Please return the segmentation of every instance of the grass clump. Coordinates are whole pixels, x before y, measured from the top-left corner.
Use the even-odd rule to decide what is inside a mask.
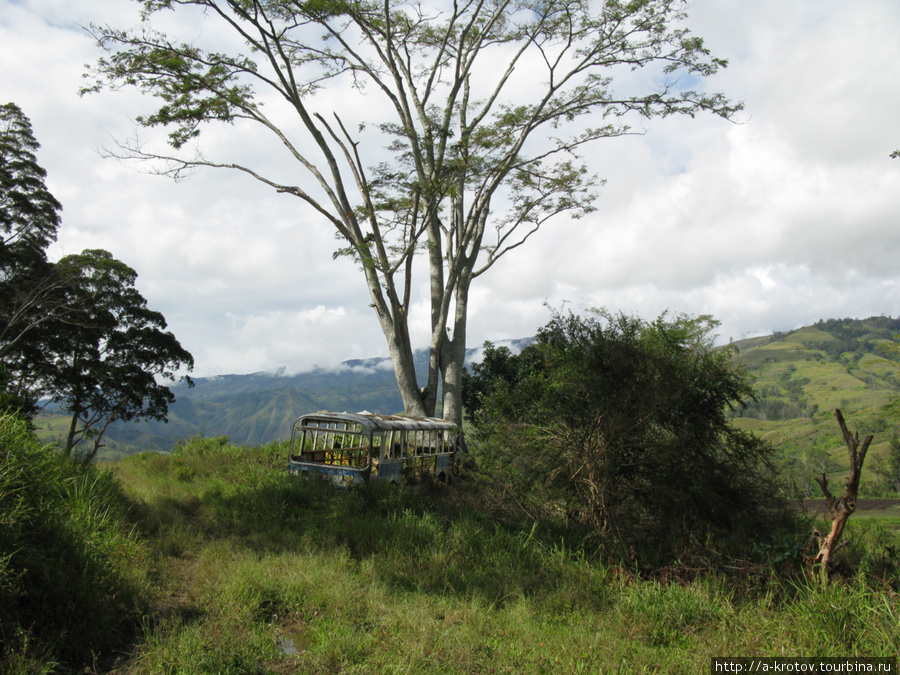
[[[125,502],[117,483],[108,472],[71,462],[51,447],[40,446],[24,422],[11,414],[0,416],[0,608],[0,672],[47,672],[57,668],[70,669],[105,658],[128,645],[148,603],[147,549],[125,520]]]

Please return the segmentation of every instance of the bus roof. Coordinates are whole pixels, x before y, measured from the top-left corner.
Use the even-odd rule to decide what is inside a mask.
[[[419,418],[376,414],[365,411],[356,413],[322,411],[304,415],[295,420],[294,427],[313,426],[317,423],[354,423],[371,430],[443,430],[456,431],[458,426],[447,420],[436,418]]]

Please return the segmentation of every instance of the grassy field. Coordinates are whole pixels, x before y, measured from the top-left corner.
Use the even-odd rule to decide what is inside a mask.
[[[170,455],[140,454],[110,465],[133,505],[133,524],[153,550],[154,603],[133,646],[95,672],[140,673],[485,673],[707,672],[712,656],[897,656],[900,643],[900,577],[892,556],[900,540],[895,523],[877,519],[853,518],[842,563],[846,578],[824,589],[807,580],[798,567],[802,537],[764,551],[760,562],[731,561],[712,570],[696,561],[641,577],[626,566],[600,562],[582,534],[560,523],[530,522],[500,508],[487,487],[466,476],[449,488],[428,485],[337,491],[318,481],[286,476],[283,445],[249,449],[232,446],[224,439],[194,439]]]
[[[874,519],[882,521],[894,529],[900,530],[900,499],[859,499],[852,517],[858,521]],[[808,499],[803,501],[802,509],[815,519],[827,519],[827,507],[824,499]]]

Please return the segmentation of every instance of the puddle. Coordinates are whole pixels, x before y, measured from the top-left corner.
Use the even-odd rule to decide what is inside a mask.
[[[293,639],[289,637],[279,639],[279,647],[282,653],[287,656],[296,656],[300,653]]]
[[[308,632],[305,626],[296,626],[287,627],[283,630],[283,634],[278,641],[278,645],[283,655],[288,656],[297,656],[305,652],[309,646],[309,639]]]

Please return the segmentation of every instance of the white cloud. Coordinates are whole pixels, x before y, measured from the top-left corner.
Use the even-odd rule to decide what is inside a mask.
[[[227,343],[201,348],[220,373],[235,372],[249,368],[249,372],[285,370],[290,373],[314,366],[329,369],[338,368],[345,359],[363,359],[378,355],[384,351],[381,334],[359,328],[368,326],[372,318],[345,307],[327,308],[322,304],[306,310],[296,311],[281,310],[258,314],[227,314],[226,319],[233,335]],[[303,364],[303,368],[290,364]]]

